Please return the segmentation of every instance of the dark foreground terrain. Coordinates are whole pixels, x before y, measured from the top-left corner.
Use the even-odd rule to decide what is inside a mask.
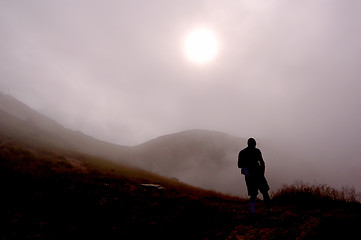
[[[264,209],[261,201],[258,205],[258,212],[256,216],[248,216],[248,201],[200,189],[179,182],[175,179],[168,179],[137,169],[127,167],[102,159],[78,153],[61,151],[33,146],[5,137],[0,137],[0,239],[348,239],[352,239],[360,234],[361,218],[361,204],[346,201],[337,197],[319,194],[319,189],[301,188],[289,188],[274,194],[273,203],[273,211],[269,216]]]

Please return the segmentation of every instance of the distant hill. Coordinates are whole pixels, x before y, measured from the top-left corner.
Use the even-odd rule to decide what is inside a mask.
[[[166,176],[176,178],[193,185],[205,188],[230,193],[235,193],[240,189],[239,178],[239,171],[236,164],[237,157],[241,144],[244,140],[240,138],[231,136],[224,133],[195,129],[167,135],[156,138],[133,148],[134,154],[134,159],[145,169]]]

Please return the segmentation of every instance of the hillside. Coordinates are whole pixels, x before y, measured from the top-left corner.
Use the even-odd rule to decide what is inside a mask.
[[[1,235],[2,239],[130,239],[138,239],[151,236],[161,236],[165,239],[167,235],[162,234],[172,234],[181,224],[182,232],[177,234],[178,237],[193,233],[195,238],[202,239],[208,234],[210,225],[216,226],[226,219],[216,219],[218,208],[215,203],[222,198],[232,204],[234,200],[212,192],[202,190],[137,169],[113,163],[109,161],[92,156],[71,152],[64,153],[42,148],[35,147],[4,137],[0,137],[0,187],[1,191],[0,208]]]
[[[11,96],[0,93],[0,134],[32,144],[63,150],[70,150],[105,158],[116,162],[137,167],[172,178],[176,178],[183,182],[204,188],[238,196],[247,196],[243,178],[239,173],[236,163],[238,151],[246,145],[246,139],[232,136],[224,133],[197,129],[161,136],[137,146],[122,146],[98,140],[82,133],[65,128],[53,120],[37,112],[15,98]],[[284,184],[289,184],[295,180],[295,175],[301,176],[300,172],[308,168],[303,161],[292,161],[292,164],[283,164],[295,158],[287,154],[283,149],[278,149],[271,141],[263,140],[261,146],[265,159],[267,167],[266,173],[272,190],[278,189]]]
[[[121,146],[101,141],[76,131],[65,128],[53,120],[35,111],[13,97],[0,93],[0,133],[6,136],[29,143],[64,150],[70,150],[102,157],[120,163],[124,163],[166,176],[176,178],[183,182],[204,188],[239,195],[241,191],[239,186],[240,176],[235,162],[241,144],[245,140],[222,133],[203,130],[191,130],[159,137],[134,147],[128,146]]]
[[[0,136],[0,187],[1,191],[0,206],[0,238],[5,239],[187,239],[225,239],[229,240],[244,239],[342,239],[357,236],[361,222],[361,204],[334,199],[330,196],[319,197],[317,188],[313,193],[309,188],[295,189],[287,188],[277,193],[273,199],[273,212],[268,216],[261,201],[258,202],[257,215],[251,217],[248,213],[248,201],[197,188],[138,169],[118,164],[101,158],[69,151],[63,152],[31,145],[6,137]]]
[[[55,121],[37,112],[13,97],[0,93],[0,133],[7,136],[33,144],[46,145],[53,148],[64,149],[68,149],[107,158],[116,161],[125,161],[129,159],[128,155],[129,147],[109,143],[95,139],[80,132],[71,130],[63,127]]]

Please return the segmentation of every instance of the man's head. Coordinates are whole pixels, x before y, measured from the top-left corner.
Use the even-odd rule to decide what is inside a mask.
[[[250,147],[255,147],[256,145],[256,140],[253,138],[249,138],[247,142],[249,148]]]

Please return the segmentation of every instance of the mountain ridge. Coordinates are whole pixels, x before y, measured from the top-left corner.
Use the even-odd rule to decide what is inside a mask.
[[[235,163],[237,152],[244,140],[221,132],[199,129],[192,129],[160,136],[135,146],[122,146],[102,141],[77,131],[70,130],[53,120],[37,112],[13,97],[0,93],[0,120],[2,124],[0,132],[25,141],[32,144],[46,145],[65,150],[73,150],[106,158],[113,161],[141,168],[167,177],[176,178],[189,184],[208,189],[230,193],[239,194],[238,181],[239,176]]]

